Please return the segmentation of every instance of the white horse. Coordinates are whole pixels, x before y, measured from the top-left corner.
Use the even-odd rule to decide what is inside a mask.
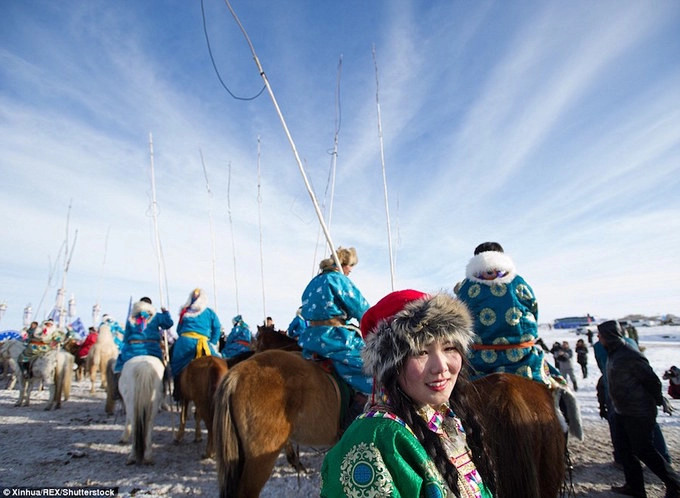
[[[17,381],[17,375],[16,373],[19,368],[17,359],[22,353],[26,346],[26,344],[22,341],[14,339],[10,339],[0,343],[0,363],[2,364],[3,376],[8,379],[6,389],[10,390],[14,388]]]
[[[119,381],[119,390],[125,407],[126,417],[125,426],[121,439],[121,443],[128,443],[132,438],[132,447],[127,459],[126,464],[142,463],[147,464],[153,464],[151,439],[154,420],[163,396],[163,380],[164,366],[158,358],[148,355],[132,357],[124,364]]]
[[[72,354],[59,349],[55,349],[33,359],[29,368],[29,375],[26,379],[20,369],[16,370],[19,387],[19,399],[14,406],[28,406],[30,402],[30,394],[34,385],[42,383],[50,386],[50,396],[45,411],[61,407],[62,397],[64,401],[68,400],[70,394],[74,364],[74,358]]]
[[[116,346],[111,329],[109,324],[105,323],[100,326],[96,342],[91,348],[87,356],[85,370],[89,375],[91,382],[90,394],[94,394],[97,371],[100,371],[101,381],[101,388],[106,389],[107,385],[106,370],[106,366],[110,359],[116,359],[119,353],[118,347]]]

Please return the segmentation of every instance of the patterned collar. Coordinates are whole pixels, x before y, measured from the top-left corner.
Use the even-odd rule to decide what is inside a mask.
[[[418,410],[418,414],[426,421],[429,429],[433,432],[440,435],[444,433],[442,425],[446,419],[455,418],[455,413],[447,404],[443,404],[436,409],[429,405],[424,406]]]

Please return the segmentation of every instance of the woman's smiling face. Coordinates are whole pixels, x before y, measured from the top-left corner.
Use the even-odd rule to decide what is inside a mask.
[[[463,363],[462,356],[453,343],[447,342],[435,341],[422,349],[418,354],[407,357],[398,382],[403,391],[420,407],[427,405],[437,408],[442,404],[447,403],[456,382]]]

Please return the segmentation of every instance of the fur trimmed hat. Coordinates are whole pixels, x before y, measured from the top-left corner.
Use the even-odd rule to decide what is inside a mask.
[[[367,311],[361,321],[361,330],[367,344],[362,351],[365,372],[374,377],[376,383],[383,384],[387,373],[400,367],[406,357],[411,354],[415,354],[435,340],[451,341],[464,356],[473,339],[473,323],[469,312],[465,304],[449,294],[441,293],[430,295],[414,290],[401,290],[387,295]]]

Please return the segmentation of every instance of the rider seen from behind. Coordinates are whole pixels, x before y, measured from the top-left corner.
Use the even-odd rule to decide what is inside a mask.
[[[301,315],[309,325],[300,332],[298,343],[302,348],[304,357],[308,359],[329,359],[337,375],[358,395],[353,396],[355,405],[349,411],[360,413],[363,408],[364,395],[372,393],[372,379],[364,374],[361,352],[365,345],[358,324],[370,305],[348,276],[358,261],[355,248],[340,248],[335,252],[342,268],[338,268],[333,256],[322,260],[319,265],[320,271],[308,284],[302,295]],[[350,323],[354,318],[357,324]],[[346,418],[352,418],[350,413]]]
[[[455,286],[454,291],[458,298],[465,303],[473,316],[475,336],[469,358],[473,373],[480,376],[496,372],[514,373],[548,385],[554,382],[565,383],[555,368],[545,360],[543,350],[535,344],[538,339],[538,304],[531,286],[517,273],[512,259],[504,253],[502,246],[496,242],[486,242],[478,245],[466,268],[466,278]]]
[[[181,394],[179,387],[179,377],[181,372],[193,359],[203,356],[221,356],[218,349],[221,332],[221,325],[218,316],[208,305],[208,297],[202,289],[196,288],[190,294],[186,303],[181,310],[177,330],[178,338],[172,347],[171,360],[171,368],[174,381],[173,399],[179,402]]]
[[[36,358],[42,356],[55,349],[63,342],[65,334],[61,331],[53,320],[49,319],[44,321],[41,325],[34,321],[28,330],[28,342],[26,347],[18,359],[19,365],[24,376],[28,376],[31,362]]]
[[[144,297],[134,303],[128,319],[125,325],[125,330],[122,347],[114,368],[115,381],[116,387],[114,391],[117,397],[117,387],[118,379],[125,363],[135,356],[146,355],[154,356],[164,362],[163,353],[161,348],[162,330],[170,329],[174,323],[168,310],[161,308],[161,312],[157,314],[150,298]]]

